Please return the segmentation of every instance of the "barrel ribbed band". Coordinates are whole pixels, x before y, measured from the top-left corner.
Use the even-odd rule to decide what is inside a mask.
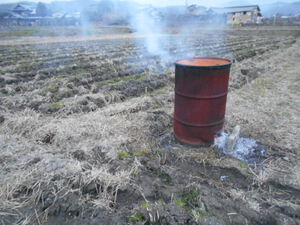
[[[220,98],[228,95],[226,94],[229,92],[224,92],[216,95],[206,96],[199,96],[191,95],[187,95],[175,90],[175,94],[179,96],[187,98],[200,99],[213,99]]]
[[[174,120],[180,123],[186,125],[184,126],[197,127],[211,127],[223,124],[225,120],[224,119],[211,123],[204,124],[200,124],[190,123],[179,119],[174,116]]]

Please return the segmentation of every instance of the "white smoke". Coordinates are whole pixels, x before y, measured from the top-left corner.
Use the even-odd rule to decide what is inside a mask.
[[[141,37],[148,52],[153,55],[160,56],[161,59],[167,59],[170,57],[169,53],[165,49],[165,41],[164,34],[159,16],[155,14],[155,11],[151,11],[151,8],[141,8],[143,9],[134,10],[130,22],[130,24],[136,32],[137,37]]]
[[[197,56],[218,56],[212,52],[210,53],[204,52],[202,53],[199,45],[197,45],[195,41],[199,41],[199,37],[207,32],[211,32],[211,30],[206,30],[204,23],[200,25],[200,21],[199,17],[191,15],[185,6],[180,6],[164,8],[157,8],[150,5],[141,5],[132,0],[125,1],[115,0],[102,0],[97,7],[99,7],[92,13],[86,13],[87,16],[92,18],[99,19],[105,24],[123,24],[127,22],[130,27],[136,36],[135,41],[141,50],[145,48],[149,55],[157,56],[162,64],[172,63],[177,59],[185,57],[191,58]],[[83,28],[83,34],[89,33],[91,24],[89,18],[81,17],[81,24]],[[207,9],[204,7],[195,7],[198,12]],[[219,44],[223,44],[223,40],[213,38],[216,41],[220,40]],[[218,31],[219,37],[225,36]]]

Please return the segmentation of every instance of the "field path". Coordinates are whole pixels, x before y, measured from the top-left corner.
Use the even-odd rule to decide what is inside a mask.
[[[201,31],[200,29],[199,32],[184,32],[180,34],[180,31],[173,33],[173,30],[171,33],[151,34],[152,35],[146,34],[131,33],[109,34],[104,34],[84,36],[62,36],[64,35],[58,36],[39,36],[15,37],[11,37],[8,39],[4,39],[0,40],[0,46],[14,46],[23,45],[46,44],[56,43],[75,42],[88,41],[105,40],[128,39],[136,38],[155,37],[163,37],[178,36],[182,35],[190,37],[194,36],[198,36],[204,34],[208,32],[217,33],[224,33],[236,31],[238,32],[253,31],[260,31],[258,30],[265,31],[272,30],[275,28],[265,27],[256,27],[255,29],[246,27],[242,28],[234,28],[234,29],[226,27],[201,27]],[[276,28],[281,31],[293,31],[300,30],[299,26],[294,26],[288,27],[281,26]],[[192,27],[191,30],[195,30]]]
[[[173,36],[170,34],[161,34],[145,35],[130,33],[132,34],[112,34],[108,35],[88,36],[82,36],[64,37],[66,36],[58,37],[24,37],[16,39],[12,39],[0,40],[0,46],[12,46],[23,45],[40,44],[44,44],[72,42],[88,41],[105,40],[126,39],[136,38],[155,37],[160,37]]]

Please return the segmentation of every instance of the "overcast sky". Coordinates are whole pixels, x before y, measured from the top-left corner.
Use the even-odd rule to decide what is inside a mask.
[[[241,1],[235,0],[208,0],[210,1],[204,0],[134,0],[137,2],[144,4],[151,4],[157,6],[177,5],[181,5],[185,4],[185,1],[187,1],[189,5],[192,4],[197,4],[207,6],[225,6],[229,4],[230,3],[234,3],[235,5],[256,4],[265,4],[277,2],[295,2],[300,0],[239,0]],[[12,3],[19,2],[18,0],[0,0],[0,3]],[[48,3],[55,0],[27,0],[29,1],[33,1],[37,2],[39,1]],[[59,0],[62,1],[69,1],[67,0]],[[101,1],[99,0],[98,0],[96,1]]]

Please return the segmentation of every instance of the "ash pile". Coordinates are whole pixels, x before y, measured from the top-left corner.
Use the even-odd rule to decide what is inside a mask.
[[[219,151],[221,155],[228,155],[238,159],[246,162],[249,164],[254,164],[262,162],[265,158],[266,152],[266,148],[258,141],[252,138],[248,138],[240,137],[240,126],[236,126],[231,134],[224,133],[220,133],[216,135],[214,141],[214,145]]]

